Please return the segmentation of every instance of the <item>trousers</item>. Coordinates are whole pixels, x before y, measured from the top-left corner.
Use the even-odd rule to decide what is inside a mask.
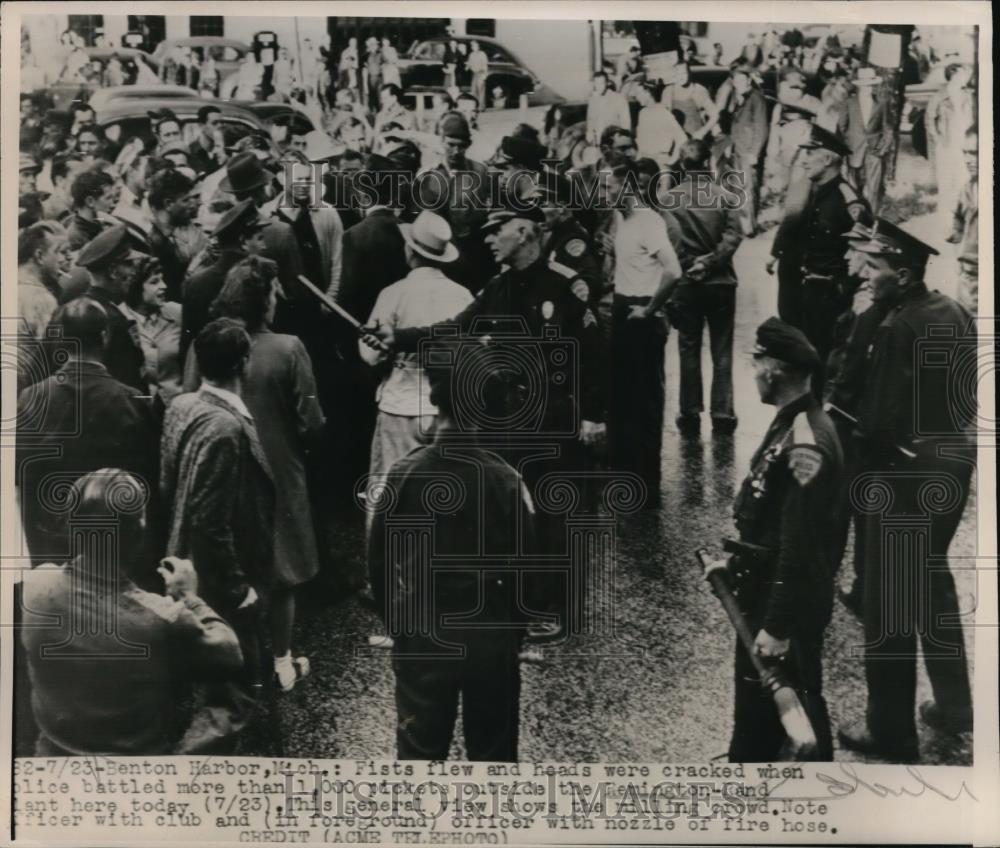
[[[771,762],[780,759],[786,735],[770,693],[762,688],[750,658],[742,644],[737,641],[735,659],[735,680],[734,723],[728,756],[730,762]],[[816,761],[833,761],[832,732],[826,703],[822,693],[822,657],[823,639],[821,634],[793,634],[788,658],[783,664],[786,677],[797,692],[817,738]],[[752,633],[759,631],[759,622],[750,622]]]
[[[635,305],[645,305],[649,298],[630,298],[615,295],[612,311],[612,377],[609,402],[608,439],[610,465],[616,470],[634,472],[642,479],[647,489],[645,503],[647,508],[656,506],[660,502],[661,460],[665,397],[665,348],[668,335],[667,325],[662,318],[628,319],[630,308]]]
[[[693,285],[680,285],[675,291],[671,306],[671,320],[678,333],[678,343],[680,358],[680,415],[698,415],[704,410],[701,361],[702,339],[705,325],[707,324],[713,369],[711,389],[711,415],[713,419],[734,419],[732,370],[734,325],[736,290],[732,285]]]
[[[914,712],[916,693],[917,659],[916,646],[919,638],[935,699],[944,711],[971,709],[971,694],[955,583],[947,561],[948,548],[960,522],[970,489],[972,464],[954,457],[919,457],[907,463],[905,472],[868,467],[879,472],[880,485],[890,487],[892,512],[863,514],[865,667],[868,690],[867,721],[872,734],[890,744],[909,745],[917,740]]]
[[[469,761],[517,762],[520,686],[519,639],[500,637],[492,645],[466,646],[466,655],[461,658],[420,658],[416,656],[427,648],[426,640],[398,638],[393,665],[396,679],[397,735],[397,755],[398,759],[445,760],[448,756],[457,716],[460,695],[466,756]]]

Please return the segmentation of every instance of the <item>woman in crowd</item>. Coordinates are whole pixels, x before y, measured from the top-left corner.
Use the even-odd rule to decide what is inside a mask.
[[[307,675],[309,667],[306,657],[291,657],[291,643],[295,612],[295,588],[315,576],[319,567],[317,546],[306,482],[305,455],[317,441],[325,422],[317,397],[312,364],[303,344],[296,336],[272,333],[269,328],[274,319],[278,293],[277,266],[267,259],[253,255],[232,268],[213,307],[216,316],[240,320],[251,335],[251,356],[243,386],[243,398],[253,418],[274,480],[276,494],[274,563],[277,582],[271,598],[271,624],[276,677],[283,692],[292,690],[298,678]]]
[[[181,321],[181,307],[178,303],[165,301],[167,286],[158,270],[151,266],[151,274],[137,273],[121,308],[126,317],[135,322],[144,359],[143,374],[149,386],[149,394],[158,400],[164,409],[175,396],[181,392],[182,380],[180,353]]]

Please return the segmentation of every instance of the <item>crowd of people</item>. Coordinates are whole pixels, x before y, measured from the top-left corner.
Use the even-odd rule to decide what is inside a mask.
[[[23,531],[34,570],[24,580],[25,646],[38,753],[188,753],[234,751],[276,691],[291,691],[311,668],[294,649],[296,595],[325,571],[347,570],[327,531],[335,522],[364,525],[367,575],[344,574],[343,586],[375,608],[385,628],[375,643],[394,647],[399,757],[438,759],[448,755],[460,695],[469,759],[516,760],[520,663],[538,658],[538,645],[565,637],[575,601],[558,576],[529,565],[564,554],[568,518],[551,481],[576,479],[580,504],[600,510],[602,474],[633,486],[636,509],[660,506],[667,337],[672,326],[680,338],[679,432],[698,439],[705,410],[700,348],[707,324],[713,369],[708,407],[714,439],[729,439],[738,428],[732,373],[738,278],[732,258],[743,239],[758,234],[759,183],[767,150],[783,211],[767,272],[777,271],[776,317],[760,327],[753,361],[761,399],[778,410],[736,503],[737,558],[753,576],[740,595],[763,658],[783,662],[805,699],[825,760],[834,755],[819,666],[838,571],[852,523],[857,580],[843,600],[865,620],[869,693],[867,722],[841,731],[842,744],[889,758],[916,758],[914,639],[919,631],[936,700],[920,708],[927,723],[956,732],[971,727],[971,699],[960,631],[951,573],[934,568],[930,611],[898,610],[884,595],[895,567],[910,581],[930,580],[927,556],[944,556],[962,515],[973,465],[937,447],[967,437],[936,395],[918,392],[912,345],[929,323],[965,332],[974,314],[977,259],[976,127],[960,132],[970,177],[956,198],[953,240],[961,245],[963,306],[929,289],[923,270],[935,250],[881,215],[885,168],[898,140],[872,96],[873,69],[832,66],[819,98],[806,92],[807,72],[785,66],[775,103],[762,92],[759,57],[740,55],[719,91],[710,95],[682,61],[671,78],[640,81],[638,121],[605,72],[594,74],[581,162],[565,154],[556,106],[543,127],[517,124],[485,164],[469,158],[481,96],[443,93],[427,127],[403,104],[390,42],[341,53],[325,129],[230,138],[210,100],[198,112],[199,135],[185,145],[178,117],[167,108],[150,115],[150,133],[116,143],[104,137],[85,101],[63,114],[39,111],[40,96],[22,96],[18,262],[18,481]],[[850,482],[866,474],[882,475],[900,503],[917,504],[921,477],[942,472],[958,485],[919,563],[886,561],[878,521],[849,496]],[[732,760],[776,760],[784,737],[773,708],[754,689],[739,651]],[[486,563],[431,579],[426,543],[399,534],[393,517],[410,517],[410,528],[434,516],[434,555]],[[72,629],[73,664],[48,661],[53,622],[114,615],[119,627]],[[478,88],[476,49],[453,63],[456,84]],[[921,619],[884,639],[887,612]],[[144,664],[116,662],[138,645],[149,646]],[[837,113],[831,89],[847,94]]]

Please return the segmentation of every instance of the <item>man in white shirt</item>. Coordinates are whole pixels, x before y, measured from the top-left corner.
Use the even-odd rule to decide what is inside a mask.
[[[662,85],[645,83],[636,88],[639,103],[642,107],[639,113],[636,128],[636,140],[640,157],[647,157],[655,161],[662,169],[666,169],[676,162],[683,144],[687,139],[687,135],[670,110],[659,102],[662,91]]]
[[[388,326],[395,330],[405,327],[425,327],[454,318],[474,299],[469,290],[449,279],[442,269],[458,259],[459,251],[452,242],[451,228],[445,219],[427,210],[420,213],[412,225],[401,225],[410,274],[381,291],[367,324],[371,327]],[[432,440],[437,408],[430,402],[430,387],[419,361],[419,353],[394,353],[390,369],[377,390],[378,416],[371,451],[370,474],[373,483],[386,474],[395,462],[414,448]],[[387,354],[358,341],[359,351],[363,360],[373,366],[386,362]]]
[[[661,310],[681,276],[680,264],[667,233],[666,223],[659,213],[642,205],[636,165],[628,161],[613,168],[606,178],[607,199],[614,210],[615,247],[614,296],[612,315],[612,377],[609,403],[608,440],[612,468],[639,474],[646,487],[645,508],[655,508],[660,504],[661,452],[665,394],[664,363],[668,326]]]
[[[588,101],[586,122],[588,143],[597,145],[605,128],[609,126],[618,126],[630,130],[632,126],[631,115],[627,101],[619,92],[609,89],[607,75],[601,70],[593,75],[593,91]]]

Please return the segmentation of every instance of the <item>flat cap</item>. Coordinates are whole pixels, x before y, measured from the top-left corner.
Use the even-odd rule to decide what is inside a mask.
[[[89,270],[101,270],[126,256],[135,246],[134,240],[125,224],[118,224],[108,228],[82,247],[77,257],[76,264]]]
[[[925,260],[932,255],[939,255],[939,251],[904,230],[897,225],[882,218],[877,218],[872,228],[869,241],[857,247],[859,251],[872,255],[895,255],[917,260]]]
[[[264,228],[268,225],[268,221],[259,215],[255,203],[250,199],[245,199],[229,209],[221,216],[213,232],[215,238],[232,239],[239,235],[246,234]]]
[[[37,173],[41,171],[41,166],[30,154],[20,153],[19,156],[19,172],[33,172]]]
[[[800,330],[775,317],[770,317],[759,326],[756,333],[756,344],[752,354],[756,356],[767,356],[788,364],[810,371],[820,366],[821,360],[816,350]]]
[[[506,136],[502,139],[500,147],[493,159],[494,164],[510,164],[534,171],[541,171],[543,166],[541,161],[547,157],[547,148],[539,142],[526,138],[514,136]]]
[[[841,157],[848,156],[851,151],[847,144],[836,134],[814,123],[810,128],[810,135],[808,140],[799,147],[803,149],[815,149],[820,148],[828,150]]]

